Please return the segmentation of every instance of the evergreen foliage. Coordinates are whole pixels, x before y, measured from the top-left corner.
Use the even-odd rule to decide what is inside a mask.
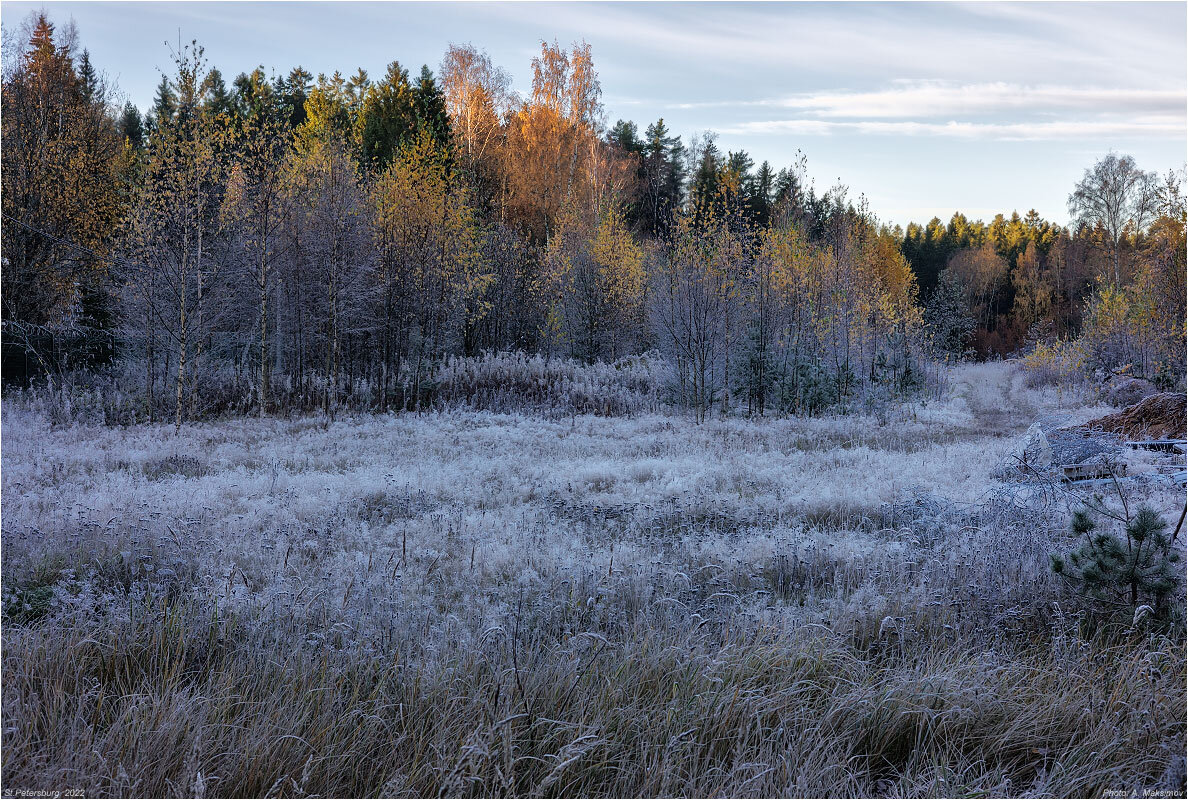
[[[1124,539],[1111,531],[1099,531],[1097,523],[1086,509],[1075,512],[1071,525],[1072,531],[1082,539],[1080,546],[1065,556],[1053,555],[1051,561],[1053,571],[1070,582],[1079,591],[1096,603],[1101,611],[1107,614],[1121,609],[1138,619],[1148,612],[1156,620],[1166,623],[1173,604],[1169,602],[1182,583],[1183,566],[1179,549],[1167,534],[1167,523],[1153,508],[1143,505],[1133,517],[1123,521]]]

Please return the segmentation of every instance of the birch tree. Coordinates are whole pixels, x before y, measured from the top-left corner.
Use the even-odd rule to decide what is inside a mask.
[[[227,224],[234,227],[239,237],[241,266],[254,291],[256,311],[255,333],[257,382],[256,399],[259,415],[264,416],[269,408],[273,351],[269,336],[273,322],[271,315],[276,270],[283,244],[280,232],[284,217],[282,183],[287,146],[283,110],[272,93],[260,91],[250,96],[237,140],[235,160],[228,183],[223,212]]]
[[[146,361],[146,392],[152,413],[158,347],[174,366],[174,423],[179,429],[186,415],[197,410],[199,375],[190,363],[193,357],[200,365],[204,344],[224,309],[222,239],[225,229],[218,211],[224,167],[221,144],[225,133],[203,102],[205,67],[202,48],[193,43],[176,55],[176,110],[170,116],[158,118],[148,146],[144,183],[137,194],[129,223],[123,272],[132,328],[141,331]]]
[[[1140,232],[1156,217],[1158,202],[1158,177],[1155,173],[1142,171],[1131,156],[1111,152],[1087,170],[1068,198],[1069,213],[1076,222],[1091,227],[1100,226],[1105,232],[1111,251],[1113,280],[1114,286],[1121,286],[1123,279],[1121,257],[1123,243],[1128,232]]]

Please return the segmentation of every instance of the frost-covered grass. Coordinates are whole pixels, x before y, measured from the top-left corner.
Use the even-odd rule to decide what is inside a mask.
[[[477,357],[449,357],[433,372],[433,393],[435,407],[463,407],[501,412],[526,410],[547,414],[597,414],[605,416],[621,416],[659,409],[664,383],[669,380],[669,368],[656,353],[624,358],[612,363],[585,364],[574,360],[515,352],[496,352]]]
[[[950,795],[1083,795],[1184,787],[1185,657],[1183,636],[1121,626],[1087,627],[1076,600],[1050,575],[1048,553],[1067,545],[1067,508],[1059,498],[1002,484],[993,478],[1025,429],[1038,418],[1080,422],[1100,414],[1049,391],[1031,390],[1004,364],[963,367],[950,400],[901,409],[885,423],[859,416],[788,420],[713,420],[701,427],[675,415],[546,417],[473,411],[296,420],[244,419],[171,427],[52,426],[38,412],[6,403],[3,418],[3,780],[6,788],[85,789],[88,795]],[[1150,497],[1169,513],[1183,497]]]

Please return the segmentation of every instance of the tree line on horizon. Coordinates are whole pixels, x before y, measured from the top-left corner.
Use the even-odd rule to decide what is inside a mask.
[[[33,15],[19,42],[7,41],[3,87],[3,325],[5,382],[25,383],[80,368],[123,370],[148,418],[181,421],[221,409],[418,408],[431,398],[434,366],[447,356],[519,349],[593,362],[658,350],[672,366],[674,399],[703,418],[712,407],[809,412],[860,397],[913,391],[925,359],[1003,355],[1033,342],[1080,336],[1088,321],[1120,327],[1098,360],[1139,359],[1150,376],[1183,370],[1184,200],[1176,174],[1160,179],[1113,153],[1087,173],[1069,201],[1079,223],[1068,229],[1029,215],[888,227],[841,185],[818,194],[802,159],[779,171],[741,151],[722,152],[712,134],[684,142],[659,119],[642,130],[630,120],[607,125],[590,46],[541,43],[528,97],[514,94],[508,74],[472,45],[450,46],[436,73],[424,66],[415,76],[394,61],[383,76],[312,75],[300,67],[270,78],[261,67],[228,83],[195,42],[174,53],[175,71],[162,78],[150,110],[112,104],[113,92],[70,27],[60,33],[44,15]]]

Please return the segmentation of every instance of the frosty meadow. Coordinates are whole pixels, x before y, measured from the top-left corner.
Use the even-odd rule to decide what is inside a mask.
[[[947,399],[897,409],[892,415],[706,422],[647,412],[627,418],[466,411],[316,419],[252,419],[169,426],[51,422],[46,408],[4,403],[5,783],[48,791],[67,785],[106,795],[616,795],[1085,795],[1183,787],[1185,668],[1183,635],[1142,621],[1108,622],[1052,573],[1048,555],[1071,549],[1069,488],[1012,477],[1012,452],[1029,424],[1077,425],[1111,410],[1027,386],[1021,370],[1002,363],[959,367]],[[1184,497],[1178,488],[1152,480],[1127,488],[1129,504],[1145,502],[1173,517]]]

